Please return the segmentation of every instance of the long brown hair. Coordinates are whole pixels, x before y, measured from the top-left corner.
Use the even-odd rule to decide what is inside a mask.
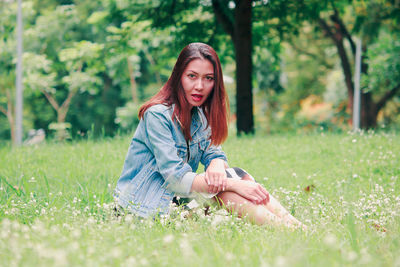
[[[185,96],[181,81],[181,77],[185,69],[190,62],[195,59],[204,59],[208,60],[213,64],[214,70],[214,87],[206,100],[201,107],[206,117],[208,125],[211,127],[211,143],[215,145],[219,145],[227,138],[228,132],[228,119],[229,101],[224,87],[222,71],[220,61],[214,49],[208,45],[203,43],[191,43],[184,48],[179,55],[174,67],[171,75],[168,80],[156,95],[142,105],[139,111],[139,118],[143,118],[145,111],[152,106],[158,104],[170,105],[175,104],[173,115],[173,120],[177,117],[180,123],[186,140],[191,140],[190,130],[191,120],[191,113],[190,106]]]

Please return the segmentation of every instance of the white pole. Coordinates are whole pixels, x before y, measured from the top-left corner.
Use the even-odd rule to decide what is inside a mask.
[[[361,60],[362,50],[361,52],[362,43],[361,38],[358,38],[356,44],[356,53],[355,66],[354,87],[353,111],[353,130],[355,131],[359,129],[360,129],[360,98],[360,86],[361,64]]]
[[[17,55],[16,78],[16,104],[15,111],[16,121],[15,119],[16,124],[16,128],[15,145],[22,145],[22,128],[23,96],[22,72],[22,67],[23,39],[22,35],[23,31],[22,23],[23,25],[22,16],[22,0],[18,0],[17,23]]]

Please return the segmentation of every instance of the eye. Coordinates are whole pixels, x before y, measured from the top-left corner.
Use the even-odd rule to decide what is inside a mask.
[[[215,80],[214,79],[214,77],[210,76],[208,76],[205,78],[209,81]]]
[[[191,74],[186,75],[190,78],[195,78],[196,77],[195,74],[189,73]]]

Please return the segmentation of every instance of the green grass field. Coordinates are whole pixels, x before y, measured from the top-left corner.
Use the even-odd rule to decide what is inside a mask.
[[[48,143],[38,146],[13,149],[7,146],[0,146],[0,266],[244,266],[400,266],[400,135],[367,133],[331,135],[322,133],[310,135],[290,136],[262,136],[240,138],[230,137],[223,147],[228,156],[231,166],[240,166],[248,171],[295,216],[309,226],[308,231],[253,225],[215,208],[205,217],[202,210],[196,210],[188,219],[185,212],[174,210],[170,216],[159,220],[140,220],[130,215],[118,218],[112,215],[112,192],[118,178],[130,140],[129,136],[93,141],[59,144]]]

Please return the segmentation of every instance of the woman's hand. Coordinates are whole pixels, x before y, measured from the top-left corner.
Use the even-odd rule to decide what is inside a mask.
[[[208,192],[211,193],[218,193],[225,190],[227,183],[227,178],[226,174],[225,169],[226,164],[224,160],[220,159],[213,159],[207,169],[205,173],[205,180],[208,186]]]
[[[257,205],[262,204],[266,205],[269,201],[269,194],[267,190],[261,185],[253,181],[241,180],[235,180],[237,181],[232,181],[229,190],[233,191]]]

